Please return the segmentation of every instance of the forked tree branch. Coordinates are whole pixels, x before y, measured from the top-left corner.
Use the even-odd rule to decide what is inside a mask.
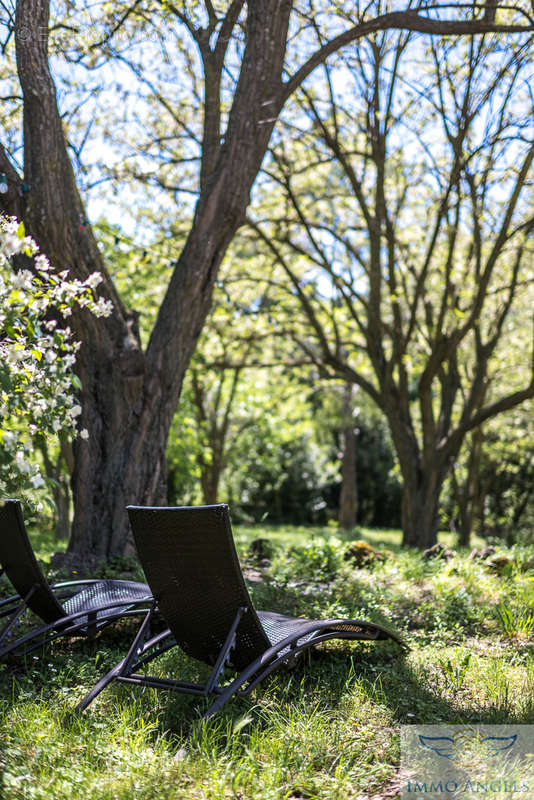
[[[329,56],[349,44],[378,31],[390,29],[396,29],[443,36],[454,35],[472,35],[492,33],[527,33],[534,30],[534,23],[531,19],[527,25],[511,24],[498,24],[486,18],[479,20],[439,20],[424,16],[416,11],[406,10],[381,15],[347,30],[332,39],[316,51],[282,86],[279,96],[280,109],[289,96],[297,89],[316,67],[323,63]],[[427,6],[426,10],[431,11],[440,6]],[[477,8],[479,4],[473,4],[467,7]]]

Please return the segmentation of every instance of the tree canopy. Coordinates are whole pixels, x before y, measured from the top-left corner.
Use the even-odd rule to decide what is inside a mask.
[[[534,28],[528,7],[471,4],[397,7],[377,2],[361,5],[293,3],[288,0],[233,1],[222,4],[193,2],[182,5],[154,2],[95,7],[73,4],[57,5],[51,24],[48,0],[18,0],[15,11],[5,11],[4,52],[15,50],[17,78],[7,70],[8,122],[23,126],[23,155],[19,160],[13,147],[18,137],[10,131],[0,152],[0,171],[6,178],[8,191],[0,195],[0,209],[19,216],[57,269],[70,268],[73,276],[83,281],[96,270],[104,276],[98,294],[114,308],[110,317],[97,319],[74,314],[74,328],[84,343],[76,365],[81,384],[82,426],[90,432],[88,441],[76,441],[73,480],[75,514],[70,549],[74,557],[103,557],[123,552],[129,544],[124,506],[129,502],[156,503],[165,500],[165,446],[186,371],[208,313],[220,265],[237,230],[243,225],[253,186],[283,107],[318,67],[380,31],[394,29],[434,36],[468,36],[495,32],[511,41]],[[131,149],[122,163],[109,158],[112,178],[136,176],[181,204],[167,207],[172,219],[161,226],[173,258],[168,283],[146,346],[141,341],[136,312],[125,305],[108,270],[89,221],[84,200],[83,156],[89,147],[100,148],[106,134],[97,131],[108,130],[107,140],[130,140]],[[88,96],[108,101],[106,110],[83,129],[79,87],[68,83],[76,66],[97,77]],[[133,103],[119,65],[138,81]],[[375,108],[375,146],[379,146],[384,128]],[[383,326],[376,317],[376,358],[381,358],[379,340]],[[454,136],[465,130],[466,118],[455,118]],[[370,290],[370,305],[376,304],[377,284]]]
[[[341,53],[337,62],[324,66],[323,80],[301,88],[292,119],[282,128],[265,169],[264,201],[249,211],[250,227],[290,284],[289,296],[297,300],[309,327],[293,326],[295,340],[325,374],[346,379],[364,390],[387,417],[404,482],[403,525],[406,545],[434,544],[440,491],[468,433],[486,421],[534,396],[534,355],[531,326],[534,279],[530,241],[534,224],[531,178],[534,153],[531,39],[505,51],[498,40],[442,41],[425,46],[403,33],[371,37],[352,55]],[[519,334],[523,345],[514,346]]]

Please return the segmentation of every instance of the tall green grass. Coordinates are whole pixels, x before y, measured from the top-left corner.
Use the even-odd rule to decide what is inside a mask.
[[[278,672],[260,684],[250,697],[237,699],[207,724],[200,719],[206,700],[116,684],[106,690],[80,719],[72,719],[71,709],[93,683],[120,658],[135,632],[135,624],[123,622],[94,642],[61,641],[21,662],[0,665],[0,800],[153,800],[198,800],[228,798],[238,800],[316,798],[335,800],[378,797],[394,791],[399,755],[399,725],[413,723],[534,723],[534,656],[529,618],[533,577],[534,552],[520,554],[503,576],[461,554],[447,562],[422,560],[416,552],[401,552],[399,532],[354,531],[353,538],[364,538],[387,552],[385,561],[360,570],[344,559],[348,539],[332,529],[283,528],[274,530],[265,527],[237,530],[238,545],[256,606],[302,616],[362,617],[389,620],[405,637],[411,648],[406,655],[392,642],[362,643],[331,642],[304,656],[293,670]],[[153,673],[199,679],[208,669],[174,650],[154,662]],[[275,548],[270,564],[259,567],[248,551],[252,538],[270,538]],[[45,563],[50,558],[52,542],[33,531],[34,543]]]

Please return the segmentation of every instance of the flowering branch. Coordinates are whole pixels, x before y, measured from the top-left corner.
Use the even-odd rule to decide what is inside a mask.
[[[103,278],[97,271],[83,281],[68,279],[68,269],[57,274],[52,270],[46,256],[39,253],[36,243],[25,233],[23,224],[12,218],[0,216],[0,493],[40,488],[46,483],[35,455],[34,442],[37,436],[56,435],[60,433],[88,438],[87,430],[77,428],[77,420],[82,411],[75,392],[82,387],[73,369],[80,344],[66,322],[75,306],[86,308],[96,316],[108,316],[112,310],[110,302],[95,297],[95,290]],[[32,258],[32,269],[15,269],[13,259],[21,254]]]

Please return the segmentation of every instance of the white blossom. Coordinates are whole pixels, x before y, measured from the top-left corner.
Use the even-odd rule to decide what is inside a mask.
[[[29,481],[32,486],[36,489],[41,487],[43,486],[45,482],[41,474],[37,473],[30,477]]]
[[[23,488],[39,489],[45,485],[36,457],[32,437],[62,432],[85,439],[89,436],[87,429],[76,431],[76,423],[82,411],[75,393],[72,369],[76,361],[76,354],[81,344],[68,326],[57,323],[58,313],[65,318],[70,317],[74,307],[85,307],[98,316],[111,314],[112,304],[102,298],[96,299],[93,292],[103,279],[100,273],[93,273],[85,281],[69,280],[69,271],[54,272],[46,256],[39,254],[36,245],[16,219],[0,217],[0,385],[10,390],[0,390],[0,491]],[[33,255],[36,272],[24,270],[15,271],[10,262],[11,256],[22,252]]]
[[[103,280],[102,274],[98,272],[94,272],[86,279],[85,284],[89,287],[94,290]]]

